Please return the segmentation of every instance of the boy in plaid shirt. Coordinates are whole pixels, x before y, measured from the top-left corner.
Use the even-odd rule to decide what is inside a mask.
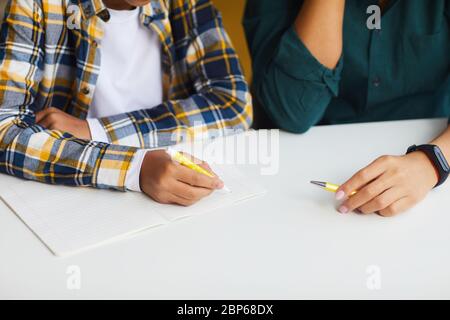
[[[251,97],[240,67],[238,58],[223,27],[220,15],[208,0],[9,0],[0,36],[0,172],[46,183],[141,191],[159,202],[191,205],[224,185],[220,178],[210,178],[173,163],[165,151],[148,149],[163,147],[211,130],[223,134],[230,130],[245,130],[251,125],[252,117]]]

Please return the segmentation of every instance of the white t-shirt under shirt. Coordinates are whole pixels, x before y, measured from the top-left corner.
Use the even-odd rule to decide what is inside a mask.
[[[108,9],[111,17],[107,23],[103,22],[104,36],[101,43],[101,67],[92,102],[87,117],[93,141],[109,142],[103,127],[97,119],[118,114],[155,107],[162,103],[163,92],[162,85],[161,50],[161,46],[157,33],[142,25],[139,18],[139,8],[132,10],[125,10],[121,11]],[[140,170],[146,151],[141,149],[135,156],[126,177],[126,188],[135,191],[140,191],[139,180]]]

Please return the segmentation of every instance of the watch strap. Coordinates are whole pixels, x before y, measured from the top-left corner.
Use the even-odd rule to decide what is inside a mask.
[[[448,179],[450,171],[449,165],[442,152],[438,146],[429,144],[424,145],[414,145],[408,148],[407,154],[418,151],[424,152],[433,164],[438,173],[439,177],[438,183],[436,184],[435,188],[441,185]]]

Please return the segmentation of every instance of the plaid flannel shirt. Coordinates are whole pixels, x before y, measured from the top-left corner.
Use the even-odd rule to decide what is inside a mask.
[[[138,148],[151,148],[165,146],[215,129],[218,134],[224,134],[231,129],[246,129],[251,125],[252,113],[251,98],[239,64],[238,58],[223,27],[220,15],[209,0],[153,0],[147,5],[140,8],[141,23],[157,33],[161,42],[163,75],[164,103],[156,107],[99,119],[107,134],[110,143],[81,140],[67,133],[43,128],[35,122],[35,113],[49,107],[55,107],[84,120],[92,100],[100,68],[102,31],[100,20],[108,21],[109,13],[101,0],[9,0],[0,37],[0,172],[23,178],[49,183],[125,190],[124,184],[128,168]]]

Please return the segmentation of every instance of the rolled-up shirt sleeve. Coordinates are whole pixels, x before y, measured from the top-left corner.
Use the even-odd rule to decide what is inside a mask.
[[[265,4],[254,2],[253,6],[259,5],[257,13],[248,6],[244,25],[250,50],[253,60],[254,77],[253,90],[268,115],[277,126],[285,130],[298,133],[303,133],[320,121],[333,97],[337,97],[343,64],[342,55],[338,64],[334,70],[327,68],[316,59],[300,39],[292,25],[283,26],[281,22],[289,19],[283,11],[276,11],[269,15],[265,10]]]
[[[338,93],[338,89],[341,71],[342,71],[342,56],[335,70],[329,69],[319,62],[309,51],[297,35],[293,27],[291,27],[282,37],[274,59],[275,66],[294,79],[320,83],[324,89],[328,89],[332,95],[336,96]]]

